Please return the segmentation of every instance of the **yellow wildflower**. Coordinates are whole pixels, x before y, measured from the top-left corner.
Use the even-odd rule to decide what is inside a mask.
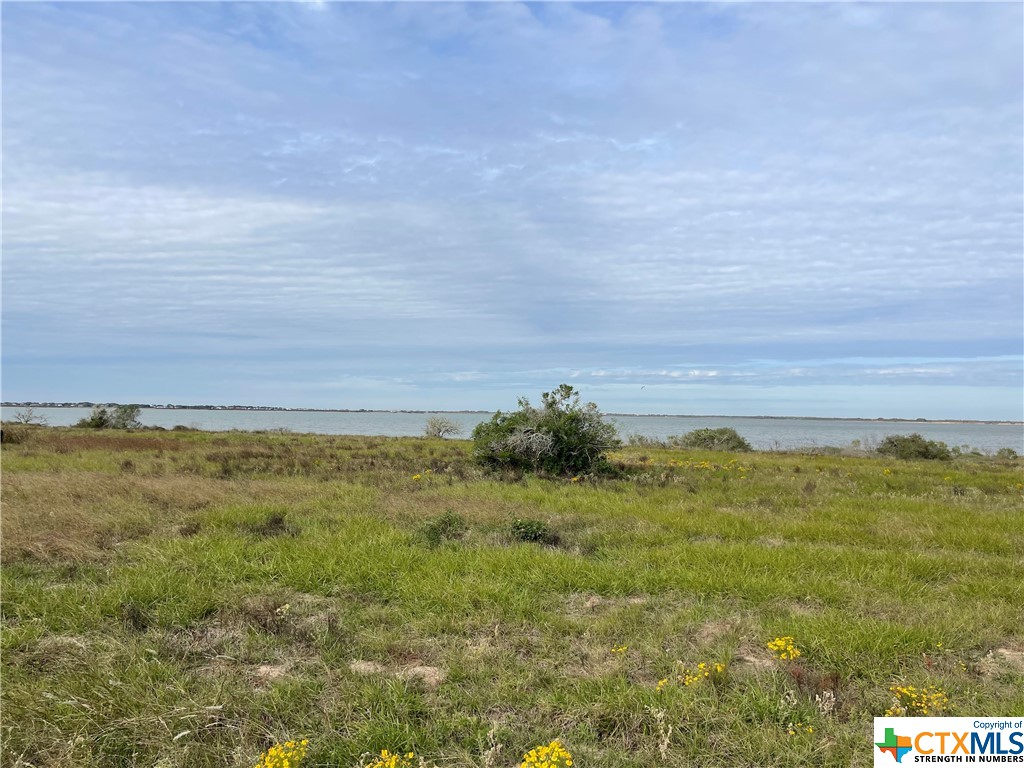
[[[889,689],[893,696],[893,703],[886,711],[885,716],[939,716],[953,709],[946,692],[939,688],[928,686],[919,689],[914,686],[893,684]]]
[[[776,638],[767,644],[767,648],[780,660],[794,660],[801,655],[801,651],[795,646],[794,639],[790,636]]]
[[[304,739],[300,741],[288,741],[282,744],[275,744],[264,753],[254,768],[297,768],[306,755],[309,740]]]
[[[559,740],[555,739],[547,745],[541,745],[534,748],[524,755],[520,768],[569,768],[574,764],[571,754],[561,744]]]
[[[379,757],[365,767],[368,768],[413,768],[414,764],[415,752],[409,752],[404,754],[391,752],[386,749],[382,749]]]

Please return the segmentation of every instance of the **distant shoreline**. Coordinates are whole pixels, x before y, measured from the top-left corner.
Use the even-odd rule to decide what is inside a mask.
[[[894,418],[790,416],[742,416],[718,414],[626,413],[605,413],[609,417],[621,416],[641,418],[681,418],[834,421],[879,423],[934,424],[970,424],[1024,427],[1024,421],[904,418]],[[178,405],[174,404],[163,405],[137,404],[142,409],[157,410],[235,411],[252,412],[342,413],[394,413],[417,414],[489,414],[495,411],[474,409],[462,410],[387,409],[303,408],[294,408],[267,406]],[[112,403],[96,403],[83,401],[58,403],[40,402],[2,402],[0,407],[13,408],[87,408],[116,405]]]

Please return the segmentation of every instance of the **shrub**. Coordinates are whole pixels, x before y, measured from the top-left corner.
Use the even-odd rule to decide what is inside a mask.
[[[136,405],[115,405],[112,410],[102,406],[95,406],[89,416],[80,420],[74,426],[80,428],[105,429],[138,429],[143,426],[139,420],[140,407]]]
[[[901,459],[949,460],[952,456],[951,451],[945,443],[927,440],[917,432],[909,435],[889,435],[882,440],[877,449],[877,453]]]
[[[29,430],[25,425],[19,425],[5,424],[0,430],[0,444],[21,444],[28,438]]]
[[[558,544],[560,539],[556,533],[552,531],[549,525],[542,521],[534,519],[524,519],[516,518],[511,522],[510,531],[512,538],[518,541],[544,544],[553,546]]]
[[[1013,448],[1005,447],[997,450],[995,458],[1007,460],[1013,460],[1019,458],[1017,453]]]
[[[423,534],[431,546],[437,546],[445,541],[462,539],[468,529],[467,525],[461,515],[449,509],[443,514],[427,523],[423,528]]]
[[[649,448],[668,448],[668,442],[659,439],[646,436],[639,434],[630,434],[627,439],[627,444],[632,447]]]
[[[513,469],[575,475],[607,469],[606,451],[620,445],[614,426],[605,422],[595,403],[582,404],[579,394],[570,385],[562,384],[554,392],[543,392],[541,408],[533,407],[526,398],[519,398],[519,409],[510,413],[497,412],[490,421],[477,425],[472,434],[475,445],[474,455],[479,463],[492,468]]]
[[[669,443],[674,447],[702,449],[720,451],[740,451],[747,452],[753,450],[750,444],[732,428],[724,427],[716,429],[706,428],[691,431],[681,436],[673,436],[669,438]]]
[[[427,420],[424,430],[424,436],[432,438],[443,438],[461,435],[463,431],[463,426],[453,419],[442,416],[433,416]]]

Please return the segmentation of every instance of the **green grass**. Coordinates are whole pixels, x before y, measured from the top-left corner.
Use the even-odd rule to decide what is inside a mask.
[[[369,750],[412,750],[443,766],[513,766],[528,748],[560,737],[581,767],[870,765],[870,719],[888,709],[894,682],[942,687],[961,715],[1024,715],[1022,463],[962,457],[952,462],[908,462],[870,457],[627,449],[612,457],[622,477],[567,479],[487,475],[471,464],[469,443],[461,441],[199,432],[114,434],[43,428],[3,450],[3,766],[247,766],[275,741],[310,739],[305,766],[353,766]],[[726,664],[725,674],[694,686],[656,683],[700,662]],[[516,519],[546,524],[557,546],[518,541]],[[803,652],[795,664],[773,659],[765,643],[788,634]],[[495,761],[484,762],[492,738],[503,745]],[[797,721],[814,729],[790,736]]]

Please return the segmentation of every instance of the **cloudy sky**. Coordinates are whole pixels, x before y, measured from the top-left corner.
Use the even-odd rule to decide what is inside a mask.
[[[1021,4],[571,4],[120,3],[3,3],[3,397],[9,400],[97,400],[366,408],[495,408],[568,381],[608,411],[1021,419],[1024,338],[1022,12]]]

